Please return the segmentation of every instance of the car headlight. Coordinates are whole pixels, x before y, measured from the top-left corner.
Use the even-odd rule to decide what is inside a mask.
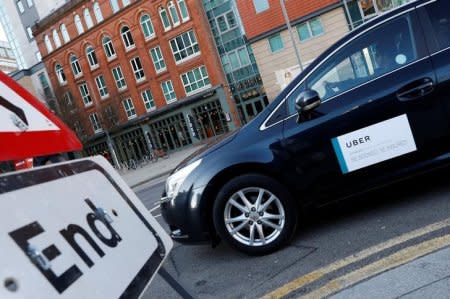
[[[166,198],[161,199],[163,200],[170,200],[176,197],[182,184],[186,178],[193,170],[199,166],[202,160],[200,159],[196,161],[179,170],[170,176],[166,181],[166,187],[165,185],[166,193]]]

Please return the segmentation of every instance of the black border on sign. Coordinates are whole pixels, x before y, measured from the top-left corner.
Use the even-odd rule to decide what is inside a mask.
[[[109,181],[148,229],[155,237],[158,244],[157,248],[139,271],[120,297],[124,299],[133,298],[137,298],[142,294],[153,275],[162,263],[166,253],[163,242],[155,230],[134,205],[126,194],[120,188],[111,176],[99,165],[90,160],[83,160],[69,163],[48,168],[39,169],[39,168],[25,172],[15,173],[0,177],[0,194],[2,194],[24,188],[57,180],[61,178],[67,177],[94,170],[101,172]]]

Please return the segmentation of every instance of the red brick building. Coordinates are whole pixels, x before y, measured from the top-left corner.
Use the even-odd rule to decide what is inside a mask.
[[[280,29],[286,26],[285,20],[283,16],[280,4],[280,0],[254,0],[239,0],[237,1],[240,12],[246,12],[241,14],[243,23],[246,30],[247,37],[251,40],[260,35],[278,28]],[[290,20],[294,21],[298,19],[309,15],[329,6],[341,2],[338,0],[306,0],[302,1],[290,0],[285,0],[285,4]]]
[[[152,148],[163,148],[173,150],[199,142],[204,139],[227,132],[239,124],[232,101],[223,85],[226,81],[200,0],[157,0],[153,1],[109,0],[88,1],[77,0],[69,2],[36,25],[33,30],[60,105],[62,116],[84,141],[86,153],[93,154],[109,151],[122,162],[139,159],[150,152]]]

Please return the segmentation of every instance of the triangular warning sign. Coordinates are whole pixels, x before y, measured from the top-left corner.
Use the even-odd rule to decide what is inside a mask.
[[[0,71],[0,161],[13,160],[73,151],[78,151],[82,149],[81,143],[73,132],[38,100],[26,90],[9,77]]]

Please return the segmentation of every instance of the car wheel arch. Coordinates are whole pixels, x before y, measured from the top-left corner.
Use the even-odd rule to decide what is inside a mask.
[[[248,174],[257,174],[266,176],[271,178],[278,182],[282,185],[286,187],[293,199],[294,197],[294,190],[292,186],[287,186],[284,182],[280,181],[281,174],[266,166],[258,163],[243,163],[241,164],[237,164],[222,170],[213,177],[205,188],[202,198],[206,199],[203,211],[203,215],[207,221],[207,225],[213,244],[216,245],[220,240],[214,227],[213,218],[213,205],[220,190],[225,183],[235,177]]]

